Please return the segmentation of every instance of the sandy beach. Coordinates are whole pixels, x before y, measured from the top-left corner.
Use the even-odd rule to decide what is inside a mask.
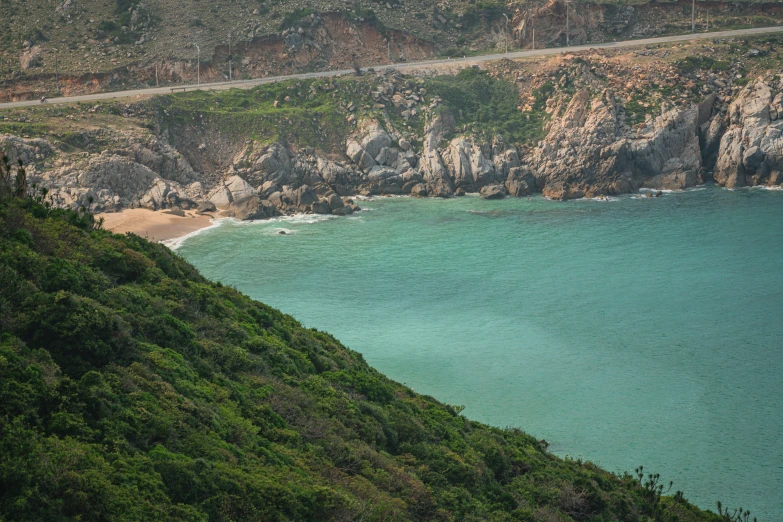
[[[137,208],[138,209],[126,209],[119,212],[98,214],[96,218],[104,218],[104,228],[113,232],[122,234],[130,232],[153,241],[163,241],[177,238],[210,226],[214,217],[208,214],[199,215],[192,211],[185,211],[183,216],[173,214],[168,211],[155,211]]]

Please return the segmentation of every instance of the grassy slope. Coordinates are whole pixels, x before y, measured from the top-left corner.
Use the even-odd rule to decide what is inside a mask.
[[[91,218],[7,198],[0,200],[0,444],[0,519],[5,520],[480,520],[645,520],[654,513],[650,495],[631,476],[617,477],[590,464],[555,458],[524,432],[486,427],[462,417],[457,410],[387,379],[328,334],[304,328],[292,318],[200,276],[195,269],[166,248],[131,235],[121,236],[93,229]],[[667,512],[681,520],[717,520],[716,516],[682,503]],[[665,497],[661,505],[668,508],[673,500]]]

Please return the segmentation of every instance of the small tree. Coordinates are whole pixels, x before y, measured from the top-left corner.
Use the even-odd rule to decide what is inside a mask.
[[[750,522],[750,510],[743,510],[742,507],[732,510],[723,507],[721,502],[717,501],[718,514],[727,522]],[[757,522],[756,516],[751,521]]]
[[[667,489],[660,482],[660,474],[648,474],[646,480],[643,471],[643,466],[639,466],[635,471],[637,479],[641,488],[641,492],[647,508],[647,515],[657,522],[666,522],[673,519],[671,510],[684,500],[682,491],[676,491],[674,496],[672,505],[665,509],[661,501],[662,497],[670,491],[674,483],[670,481]]]
[[[24,198],[26,194],[27,189],[27,185],[26,172],[23,166],[21,158],[18,162],[18,166],[16,170],[15,185],[15,193],[16,197],[20,198]]]

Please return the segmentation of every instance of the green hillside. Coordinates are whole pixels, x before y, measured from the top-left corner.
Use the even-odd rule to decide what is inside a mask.
[[[99,228],[90,215],[52,209],[37,200],[12,198],[6,187],[0,205],[0,520],[189,520],[366,520],[715,521],[724,519],[691,506],[678,495],[662,497],[653,479],[613,475],[591,464],[557,458],[533,438],[517,430],[493,428],[468,420],[457,409],[395,383],[368,366],[362,357],[327,334],[302,327],[295,319],[200,276],[196,270],[167,248],[132,235],[114,235]]]

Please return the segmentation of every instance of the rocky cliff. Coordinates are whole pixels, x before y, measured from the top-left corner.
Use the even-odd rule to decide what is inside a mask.
[[[540,192],[552,199],[599,197],[650,189],[684,189],[714,178],[718,184],[730,187],[783,184],[783,105],[782,82],[761,78],[737,89],[734,98],[709,93],[693,102],[667,106],[656,117],[648,113],[645,121],[628,125],[629,97],[608,86],[596,88],[596,73],[588,70],[588,82],[578,84],[573,95],[553,94],[546,99],[519,105],[520,113],[545,108],[542,139],[535,143],[514,143],[501,134],[475,130],[462,116],[461,109],[428,92],[419,83],[393,73],[378,76],[371,98],[382,111],[356,110],[352,102],[345,107],[348,124],[339,149],[331,152],[282,140],[267,142],[251,139],[239,142],[224,130],[210,130],[200,111],[193,125],[175,128],[160,120],[146,137],[121,142],[98,153],[64,153],[63,145],[45,139],[0,135],[0,146],[11,158],[28,164],[31,182],[47,189],[49,201],[56,207],[85,208],[98,213],[126,208],[219,210],[239,219],[258,219],[301,212],[346,215],[358,209],[351,196],[400,195],[447,197],[478,193],[484,198],[521,197]],[[178,138],[174,147],[169,136],[194,129],[195,136]],[[322,94],[330,101],[336,95],[334,83]],[[317,87],[300,87],[312,98],[320,94]]]
[[[780,185],[783,181],[783,139],[780,134],[783,129],[783,95],[781,82],[772,87],[760,79],[749,84],[730,106],[728,114],[724,118],[729,121],[721,121],[716,125],[729,126],[721,138],[714,173],[715,181],[721,185],[731,188],[762,185]]]

